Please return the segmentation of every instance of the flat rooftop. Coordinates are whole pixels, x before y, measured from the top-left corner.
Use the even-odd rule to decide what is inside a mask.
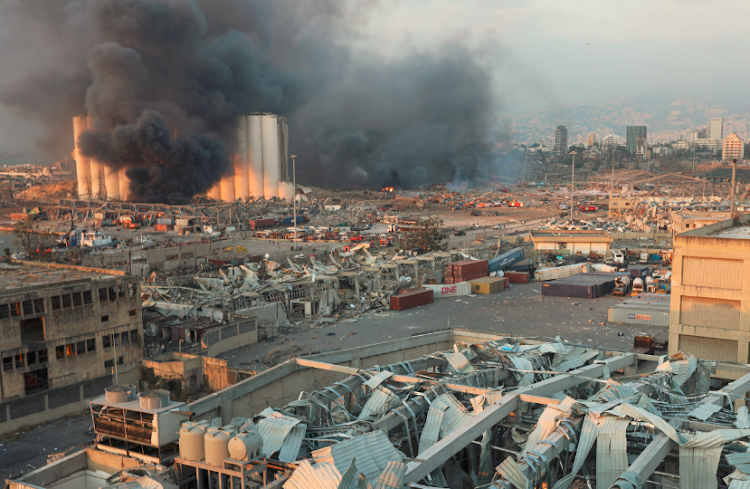
[[[100,280],[111,279],[117,276],[124,275],[123,271],[108,270],[43,263],[23,262],[16,261],[10,264],[0,262],[0,291],[9,291],[22,288],[57,285],[67,282],[83,280]]]
[[[532,242],[539,242],[560,241],[561,238],[568,241],[583,242],[613,242],[614,240],[610,234],[605,231],[593,230],[589,231],[563,230],[529,230],[530,236]]]
[[[730,212],[693,212],[687,211],[677,212],[676,210],[673,214],[677,215],[684,220],[711,220],[722,221],[730,218],[731,214]]]
[[[719,238],[746,239],[750,239],[750,226],[746,225],[740,226],[734,226],[720,231],[712,235],[712,237]]]

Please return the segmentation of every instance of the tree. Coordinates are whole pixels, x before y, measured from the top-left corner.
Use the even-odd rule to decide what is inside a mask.
[[[30,260],[36,258],[38,249],[42,247],[46,247],[46,241],[38,232],[37,226],[34,225],[34,217],[30,215],[27,219],[17,222],[12,233],[16,236],[15,245],[27,254]]]
[[[399,247],[405,250],[419,249],[425,252],[430,251],[437,251],[446,249],[446,245],[439,242],[443,240],[443,233],[441,229],[442,224],[442,220],[435,218],[431,218],[420,221],[416,229],[400,240]]]

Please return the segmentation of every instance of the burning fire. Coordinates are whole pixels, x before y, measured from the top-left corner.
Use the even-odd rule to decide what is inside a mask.
[[[380,191],[385,192],[392,192],[394,191],[394,187],[385,187]]]

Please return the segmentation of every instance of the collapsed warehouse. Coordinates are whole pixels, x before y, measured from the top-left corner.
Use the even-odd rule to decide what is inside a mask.
[[[694,488],[747,487],[749,420],[744,394],[750,389],[750,375],[746,366],[703,361],[681,354],[664,357],[605,350],[563,342],[452,330],[288,361],[266,372],[187,405],[166,400],[161,392],[141,392],[142,404],[127,385],[91,403],[97,444],[9,482],[9,488],[57,487],[56,478],[70,480],[83,470],[86,483],[116,488],[264,487],[268,488],[433,487],[553,488],[586,487],[631,489],[652,486]],[[155,435],[142,437],[142,422]],[[172,419],[184,420],[177,435]],[[84,472],[95,464],[98,472]]]

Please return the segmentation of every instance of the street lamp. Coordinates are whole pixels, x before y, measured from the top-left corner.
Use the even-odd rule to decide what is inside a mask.
[[[297,155],[291,155],[290,159],[291,157],[293,164],[293,211],[294,233],[294,251],[297,252],[297,230],[296,207],[296,163]]]
[[[578,152],[574,151],[573,150],[570,154],[572,157],[572,173],[571,196],[571,221],[573,220],[573,216],[574,200],[573,193],[575,185],[575,158]]]

